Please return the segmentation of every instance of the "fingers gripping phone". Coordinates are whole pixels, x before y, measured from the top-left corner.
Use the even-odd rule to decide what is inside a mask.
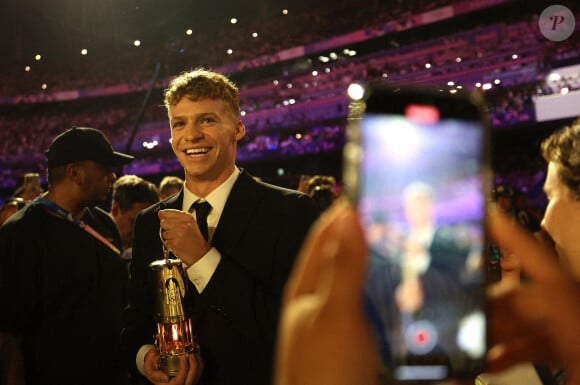
[[[365,293],[366,310],[376,336],[381,355],[384,373],[388,379],[417,381],[472,376],[483,372],[486,351],[484,237],[484,219],[489,181],[488,128],[483,101],[479,94],[465,93],[452,94],[437,90],[370,86],[365,88],[362,98],[351,100],[349,120],[349,139],[344,149],[344,193],[357,205],[370,254]]]

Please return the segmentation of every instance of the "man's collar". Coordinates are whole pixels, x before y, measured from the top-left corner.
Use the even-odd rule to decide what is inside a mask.
[[[188,190],[184,183],[182,210],[184,211],[188,211],[192,204],[200,199],[209,202],[214,210],[216,209],[221,212],[229,195],[235,183],[241,172],[239,168],[235,167],[235,168],[231,175],[224,182],[205,197],[200,197]]]

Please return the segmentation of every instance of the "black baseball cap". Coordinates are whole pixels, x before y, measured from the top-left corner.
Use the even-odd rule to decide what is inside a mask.
[[[52,142],[49,148],[46,152],[48,167],[55,167],[86,160],[91,160],[105,166],[119,166],[128,163],[135,158],[130,155],[114,151],[111,144],[102,132],[94,128],[82,127],[73,127],[58,135]]]

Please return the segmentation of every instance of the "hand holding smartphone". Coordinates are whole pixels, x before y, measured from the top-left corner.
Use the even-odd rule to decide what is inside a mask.
[[[28,173],[24,175],[24,188],[22,194],[22,198],[26,200],[31,200],[41,194],[42,190],[40,177],[40,173]]]
[[[484,371],[486,344],[485,308],[484,221],[489,181],[488,130],[482,98],[478,94],[464,93],[453,94],[436,90],[411,88],[392,88],[369,86],[361,100],[352,100],[349,121],[350,140],[345,147],[344,182],[345,194],[357,205],[370,254],[364,302],[380,348],[384,368],[389,377],[399,380],[438,380],[451,377],[474,377]]]

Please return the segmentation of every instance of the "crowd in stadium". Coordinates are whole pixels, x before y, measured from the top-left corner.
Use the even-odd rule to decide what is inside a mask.
[[[322,41],[330,41],[337,36],[363,28],[374,32],[396,20],[401,30],[414,30],[408,23],[418,11],[422,13],[458,3],[449,1],[409,3],[397,1],[397,6],[386,9],[378,1],[369,1],[366,8],[342,2],[332,9],[321,8],[320,12],[299,11],[220,30],[218,38],[210,45],[205,34],[182,35],[170,41],[126,51],[117,56],[103,56],[94,61],[83,57],[74,68],[58,68],[58,61],[37,64],[32,71],[8,78],[0,87],[0,98],[4,95],[4,112],[0,117],[0,153],[6,167],[2,167],[2,188],[15,188],[26,171],[44,169],[44,152],[53,136],[69,125],[100,127],[118,148],[128,147],[139,154],[140,162],[131,166],[131,172],[145,174],[171,172],[175,165],[158,161],[167,157],[169,133],[164,109],[158,99],[169,75],[199,65],[232,70],[231,76],[240,88],[241,108],[248,133],[240,148],[240,161],[289,157],[307,153],[339,151],[343,143],[348,106],[347,87],[352,82],[380,81],[389,84],[427,84],[437,86],[446,92],[462,88],[471,89],[482,88],[488,97],[490,124],[496,129],[534,123],[534,99],[566,88],[570,91],[577,89],[580,76],[563,79],[557,84],[547,82],[545,76],[554,61],[580,55],[580,40],[575,38],[556,46],[538,37],[537,20],[524,12],[497,23],[480,16],[474,26],[461,30],[443,31],[438,34],[389,34],[352,54],[338,46],[316,55],[304,56],[279,64],[278,52]],[[162,66],[152,87],[153,96],[140,111],[144,90],[148,88],[156,62]],[[48,102],[60,92],[78,92],[70,101]],[[250,41],[251,31],[259,31],[259,45]],[[37,89],[46,77],[49,81],[46,91]],[[229,47],[241,47],[230,54],[224,54]],[[15,135],[25,131],[30,135]],[[34,114],[26,113],[34,107]]]

